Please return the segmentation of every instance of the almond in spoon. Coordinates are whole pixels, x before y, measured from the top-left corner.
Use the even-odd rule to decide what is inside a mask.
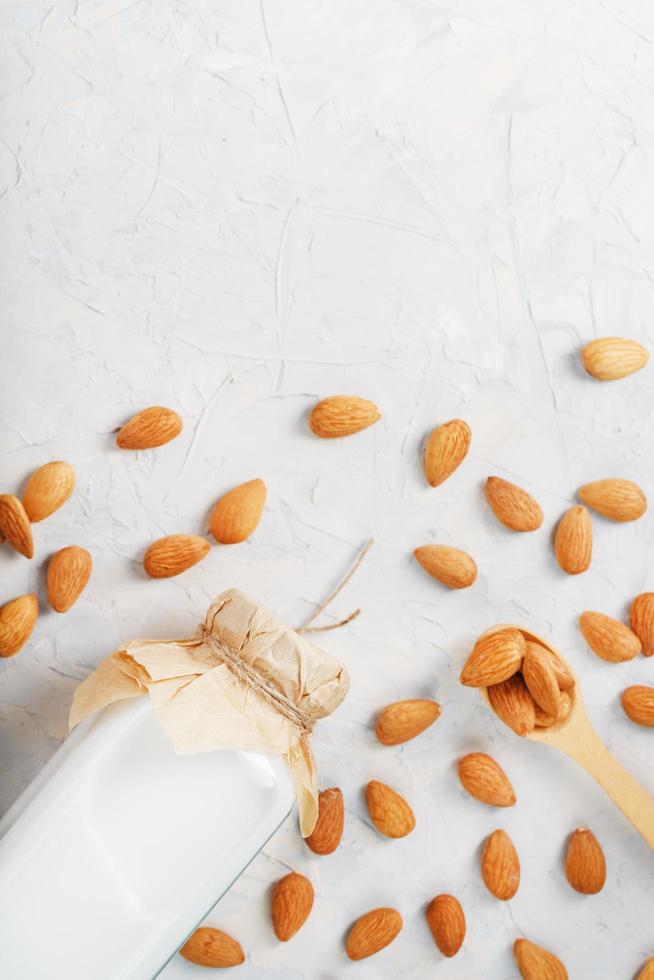
[[[520,669],[526,650],[526,639],[520,631],[514,628],[507,628],[487,633],[479,638],[460,673],[460,681],[464,686],[484,687],[505,681]]]
[[[503,682],[489,686],[487,692],[492,708],[501,720],[520,736],[524,737],[534,730],[536,724],[535,709],[535,703],[525,683],[521,674],[517,673]]]
[[[526,685],[537,706],[547,715],[558,715],[560,703],[560,689],[552,661],[543,648],[536,643],[527,642],[527,650],[522,665],[522,674]]]

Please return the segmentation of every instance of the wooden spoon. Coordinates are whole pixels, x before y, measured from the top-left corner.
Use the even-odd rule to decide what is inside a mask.
[[[579,685],[575,677],[575,686],[568,692],[572,699],[572,709],[566,720],[550,727],[536,728],[525,737],[532,740],[550,745],[572,758],[591,775],[654,850],[654,799],[643,788],[614,758],[594,730],[588,718],[579,689]],[[503,624],[486,631],[485,635],[507,628],[518,629],[526,638],[546,648],[562,661],[574,676],[567,662],[556,649],[539,636],[520,627]],[[493,713],[486,688],[480,688],[482,696]]]

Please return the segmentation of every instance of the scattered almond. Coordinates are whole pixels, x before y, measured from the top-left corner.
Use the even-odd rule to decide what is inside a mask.
[[[649,592],[638,595],[633,601],[630,610],[630,622],[631,628],[641,642],[643,655],[648,656],[654,655],[654,593]]]
[[[520,864],[517,852],[508,834],[503,829],[497,829],[486,840],[482,854],[481,865],[482,876],[488,890],[499,900],[505,901],[514,897],[518,889],[520,881]]]
[[[309,425],[312,432],[320,438],[338,438],[348,436],[360,432],[377,422],[382,417],[374,402],[355,396],[339,395],[330,397],[319,402],[313,409],[309,418]]]
[[[29,559],[33,557],[34,551],[31,527],[26,511],[21,501],[12,494],[2,494],[0,498],[0,531],[15,550]]]
[[[335,851],[342,837],[344,826],[344,807],[342,791],[338,788],[329,788],[319,793],[318,818],[315,827],[310,836],[305,839],[306,843],[313,852],[320,855],[327,855]]]
[[[385,745],[397,745],[408,741],[414,738],[425,730],[437,720],[441,712],[440,705],[434,701],[423,699],[414,699],[395,702],[385,707],[378,715],[375,730],[378,740]]]
[[[273,927],[276,936],[279,940],[284,942],[289,940],[296,934],[306,921],[313,907],[314,891],[311,882],[303,875],[293,872],[284,877],[275,884],[271,896],[271,911]]]
[[[426,911],[427,922],[437,947],[445,957],[454,957],[460,949],[465,938],[466,928],[465,917],[461,905],[455,897],[449,894],[440,894],[431,901]]]
[[[201,536],[176,534],[162,538],[150,545],[144,556],[143,563],[146,573],[153,578],[162,578],[175,576],[185,571],[204,558],[210,549],[209,541]]]
[[[537,706],[547,715],[558,715],[560,704],[560,691],[557,677],[552,660],[547,654],[544,648],[534,643],[527,643],[527,650],[522,665],[522,674],[526,685]]]
[[[558,958],[548,951],[525,939],[518,939],[514,944],[513,950],[515,959],[523,980],[568,980],[568,974],[564,966]]]
[[[389,838],[401,838],[407,836],[415,827],[415,817],[411,808],[402,796],[385,784],[374,780],[366,786],[366,801],[371,819],[378,832]]]
[[[241,945],[233,938],[221,930],[210,927],[199,927],[179,950],[181,956],[187,960],[197,965],[213,968],[228,968],[242,964],[245,959]]]
[[[520,532],[529,532],[538,529],[542,524],[544,515],[542,509],[535,499],[527,492],[514,484],[497,477],[492,476],[487,478],[485,486],[486,498],[497,519],[509,529]]]
[[[376,908],[361,916],[351,928],[347,937],[345,947],[348,957],[352,960],[360,960],[368,957],[378,952],[392,943],[402,929],[403,923],[401,915],[393,908]]]
[[[210,521],[210,531],[218,543],[225,544],[239,543],[247,539],[258,526],[266,499],[266,486],[262,479],[255,479],[237,486],[222,496],[215,506]]]
[[[143,410],[135,415],[119,430],[116,441],[118,446],[123,449],[134,450],[140,450],[158,447],[171,441],[181,433],[183,426],[182,419],[174,410],[159,406],[154,406]]]
[[[448,546],[440,545],[427,545],[416,548],[413,554],[422,567],[433,577],[451,589],[460,589],[470,587],[477,578],[477,567],[473,559],[465,552]]]
[[[629,686],[623,693],[621,700],[624,711],[631,720],[637,724],[647,727],[654,727],[654,688],[640,685]]]
[[[568,845],[565,866],[565,871],[568,882],[575,890],[583,894],[596,894],[603,888],[606,878],[606,868],[604,855],[601,847],[592,832],[585,828],[579,828],[571,835]]]
[[[535,703],[521,675],[516,674],[499,684],[490,685],[487,689],[488,696],[493,709],[500,719],[519,735],[525,737],[535,728],[536,721],[535,714]]]
[[[636,980],[654,980],[654,956],[647,961],[637,976]]]
[[[579,618],[579,625],[583,636],[590,648],[601,658],[610,662],[623,662],[634,658],[641,650],[641,643],[637,636],[625,625],[599,612],[585,611]]]
[[[493,758],[486,754],[477,752],[468,754],[460,760],[458,769],[460,781],[469,794],[478,800],[489,805],[504,807],[513,806],[516,802],[516,796],[513,786],[502,768]]]
[[[629,339],[614,337],[607,337],[597,339],[587,344],[582,350],[582,358],[584,367],[588,374],[601,381],[605,381],[621,379],[641,369],[647,364],[649,357],[647,349],[637,342]]]
[[[76,546],[69,546],[58,551],[50,560],[47,572],[47,590],[48,600],[51,606],[56,612],[63,613],[69,610],[79,597],[88,582],[92,569],[92,557],[86,549]]]
[[[24,507],[29,521],[34,523],[44,520],[57,510],[71,497],[75,484],[75,473],[73,469],[66,461],[52,461],[42,466],[33,473],[29,479],[22,498]]]
[[[555,533],[555,553],[558,564],[567,574],[574,575],[582,573],[589,568],[592,554],[592,528],[589,514],[585,507],[576,504],[566,512],[560,520]]]
[[[439,486],[456,470],[466,456],[470,446],[472,434],[470,428],[466,422],[458,418],[441,425],[431,432],[426,444],[424,454],[424,471],[427,481],[431,487]]]
[[[522,633],[513,627],[484,634],[477,641],[460,674],[460,682],[466,686],[481,687],[499,683],[509,678],[520,669],[526,650],[526,641]]]
[[[12,600],[0,607],[0,657],[8,657],[17,653],[29,638],[35,625],[38,613],[38,602],[36,594],[26,594]]]
[[[635,520],[641,517],[647,509],[647,498],[639,486],[634,482],[623,479],[606,479],[583,485],[578,492],[580,498],[587,506],[613,521],[620,522],[626,522]]]

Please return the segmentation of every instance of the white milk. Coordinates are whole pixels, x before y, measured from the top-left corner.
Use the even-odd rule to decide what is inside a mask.
[[[152,980],[286,817],[295,797],[283,759],[229,750],[177,756],[152,711],[148,697],[114,705],[78,727],[0,823],[0,973],[9,980]]]

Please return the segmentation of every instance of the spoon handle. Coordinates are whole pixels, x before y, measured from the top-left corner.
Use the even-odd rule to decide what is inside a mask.
[[[585,731],[579,733],[573,744],[567,747],[568,754],[576,760],[597,782],[642,836],[654,850],[654,800],[636,780],[620,764],[612,755],[590,725]]]

